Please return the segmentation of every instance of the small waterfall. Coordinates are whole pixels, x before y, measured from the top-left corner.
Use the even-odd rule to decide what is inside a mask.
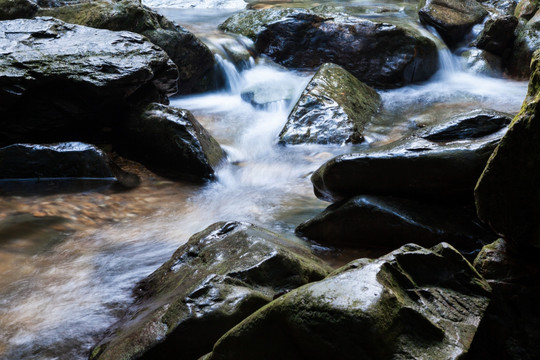
[[[216,70],[218,79],[223,80],[225,90],[229,92],[235,93],[239,93],[241,89],[242,76],[239,71],[234,64],[230,61],[225,59],[218,54],[215,55],[216,63]]]
[[[435,28],[431,26],[426,26],[427,30],[437,39],[437,43],[439,50],[439,68],[441,72],[452,73],[457,72],[462,70],[461,64],[457,58],[450,50],[440,35]]]

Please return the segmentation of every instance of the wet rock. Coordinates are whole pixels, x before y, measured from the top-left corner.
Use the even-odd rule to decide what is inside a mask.
[[[199,181],[207,179],[213,179],[215,167],[224,159],[225,154],[218,143],[202,126],[189,111],[185,110],[172,108],[161,104],[150,104],[146,109],[134,112],[119,131],[117,149],[127,157],[135,159],[159,175],[176,179],[184,179],[194,181]]]
[[[452,46],[459,42],[469,32],[473,25],[480,23],[489,14],[476,0],[421,0],[420,5],[419,16],[422,23],[433,26],[447,43]]]
[[[461,62],[465,68],[472,72],[486,76],[497,77],[502,77],[504,69],[503,62],[501,57],[480,49],[475,48],[471,48],[460,54],[461,58]]]
[[[501,235],[510,242],[537,247],[540,247],[540,195],[539,191],[540,177],[540,118],[539,114],[540,90],[540,52],[536,52],[531,66],[532,72],[527,95],[520,112],[513,120],[509,129],[494,152],[481,176],[475,189],[475,195],[478,214],[480,219],[489,225],[497,233]]]
[[[213,67],[215,60],[209,48],[190,32],[154,11],[144,6],[138,0],[120,0],[112,2],[105,0],[97,0],[78,4],[39,11],[42,16],[52,16],[67,22],[91,27],[116,31],[130,31],[143,35],[166,52],[178,67],[179,73],[179,92],[184,93],[192,92],[194,88],[198,88],[202,77]]]
[[[94,348],[89,359],[163,359],[168,358],[195,359],[210,351],[214,342],[229,329],[274,298],[304,284],[324,278],[329,270],[323,262],[312,255],[308,248],[285,239],[269,231],[250,224],[235,222],[223,222],[212,225],[200,233],[193,235],[187,243],[178,249],[169,261],[140,283],[137,291],[138,299],[131,310],[109,335]]]
[[[481,137],[495,133],[504,128],[510,123],[512,119],[509,114],[487,109],[479,109],[455,115],[437,124],[418,131],[416,135],[430,141],[441,142],[446,142],[467,139],[472,139]]]
[[[422,246],[433,246],[443,241],[447,242],[460,249],[470,251],[478,248],[479,240],[484,239],[490,239],[490,234],[475,223],[476,217],[473,207],[394,197],[362,195],[331,205],[320,214],[313,218],[299,225],[296,229],[297,234],[324,245],[336,246],[348,246],[364,248],[372,248],[393,249],[407,243],[414,242]]]
[[[467,353],[481,319],[489,302],[489,285],[453,247],[443,243],[430,250],[410,244],[376,260],[361,259],[351,263],[323,280],[292,291],[253,314],[223,336],[216,344],[207,360],[244,359],[408,359],[460,359]]]
[[[327,162],[314,173],[311,179],[316,196],[324,200],[336,201],[363,194],[432,198],[469,197],[490,155],[495,148],[504,130],[486,137],[466,141],[459,141],[440,144],[417,138],[410,138],[364,152],[341,155]]]
[[[438,68],[438,53],[435,43],[415,29],[406,27],[336,14],[320,16],[308,10],[290,9],[286,12],[273,10],[247,11],[236,15],[227,20],[221,27],[228,31],[236,31],[249,37],[256,38],[256,49],[261,53],[268,55],[279,64],[294,68],[315,68],[325,63],[334,63],[341,66],[368,85],[383,88],[401,86],[408,83],[425,80],[431,76]]]
[[[522,0],[517,4],[514,15],[519,18],[522,18],[528,20],[534,16],[535,14],[539,9],[539,5],[538,0]]]
[[[34,16],[38,10],[38,5],[34,1],[30,0],[0,0],[0,20],[11,20],[19,18],[30,18]]]
[[[501,238],[495,242],[484,247],[474,262],[475,269],[486,278],[493,290],[492,300],[481,323],[470,350],[468,359],[479,360],[488,358],[499,359],[521,359],[532,360],[540,357],[540,346],[538,342],[540,335],[537,324],[540,320],[540,312],[537,305],[540,300],[540,268],[537,260],[538,254],[529,250],[525,251],[515,248]]]
[[[510,75],[519,79],[525,79],[529,77],[531,73],[530,66],[534,51],[540,48],[540,11],[538,11],[534,17],[527,22],[522,21],[517,28],[517,36],[514,42],[514,46],[507,66]]]
[[[518,4],[518,0],[476,0],[492,12],[505,15],[514,15],[515,10]]]
[[[24,144],[15,144],[0,148],[0,179],[48,178],[109,178],[116,177],[119,183],[125,187],[130,188],[138,186],[140,181],[137,175],[124,171],[117,165],[102,151],[93,145],[77,142],[70,142],[46,145]]]
[[[286,106],[291,103],[295,93],[295,88],[288,84],[277,82],[273,82],[271,83],[261,83],[250,86],[242,90],[241,97],[244,101],[251,103],[256,108],[266,108],[273,105],[282,104]]]
[[[476,42],[476,46],[489,52],[503,57],[508,56],[515,37],[514,32],[518,24],[518,19],[511,15],[500,15],[502,16],[497,16],[490,19],[486,22],[483,30],[480,34]]]
[[[0,132],[0,145],[7,145],[19,142],[38,143],[49,143],[62,141],[102,139],[123,115],[121,111],[124,105],[135,98],[145,102],[166,101],[167,95],[176,92],[177,68],[165,53],[140,35],[126,32],[115,32],[68,24],[54,18],[35,18],[0,22],[0,117],[2,121]]]
[[[285,125],[279,136],[281,144],[296,144],[307,143],[330,144],[359,143],[363,141],[362,133],[365,125],[378,112],[381,102],[380,97],[375,90],[361,82],[340,66],[333,64],[323,64],[307,86],[291,112]]]

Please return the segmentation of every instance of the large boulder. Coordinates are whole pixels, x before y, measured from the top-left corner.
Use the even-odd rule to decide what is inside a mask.
[[[0,0],[0,20],[11,20],[19,18],[30,18],[34,16],[37,12],[39,8],[35,1],[29,0]]]
[[[411,244],[373,261],[365,259],[354,261],[322,281],[306,285],[283,296],[253,314],[223,336],[215,345],[212,353],[204,360],[281,359],[288,360],[323,359],[462,359],[467,353],[489,301],[490,286],[457,251],[447,244],[443,243],[430,250]]]
[[[229,329],[274,298],[304,284],[324,278],[330,270],[322,261],[313,256],[307,247],[283,238],[269,231],[250,224],[235,222],[222,222],[212,225],[203,231],[192,236],[188,242],[177,250],[171,259],[139,284],[137,291],[137,301],[130,311],[93,350],[90,359],[94,360],[117,359],[196,359],[210,351],[214,342]]]
[[[500,15],[491,18],[485,23],[484,28],[476,41],[476,46],[489,52],[497,55],[505,57],[509,55],[515,38],[514,32],[518,24],[518,19],[512,15]]]
[[[177,109],[164,105],[155,103],[149,105],[141,111],[135,111],[118,130],[116,148],[128,158],[133,158],[158,174],[175,179],[184,179],[194,181],[199,181],[214,178],[215,167],[219,165],[225,157],[225,153],[217,142],[202,126],[188,110]]]
[[[416,29],[393,24],[335,14],[318,15],[311,11],[298,9],[290,9],[286,11],[266,10],[245,11],[231,18],[220,26],[225,30],[239,33],[256,38],[256,49],[284,66],[296,68],[315,68],[325,63],[333,63],[341,66],[368,85],[382,88],[395,87],[429,78],[438,69],[438,52],[435,43]]]
[[[361,82],[340,66],[333,64],[324,64],[317,72],[307,86],[289,115],[287,122],[279,136],[281,144],[296,144],[307,143],[330,144],[359,143],[363,141],[363,130],[366,123],[370,121],[379,109],[381,102],[380,97],[375,90]]]
[[[479,218],[491,226],[493,230],[511,242],[529,246],[540,247],[540,105],[540,51],[536,51],[531,67],[532,71],[527,95],[520,112],[513,120],[508,131],[503,138],[491,157],[475,189],[476,204]]]
[[[0,22],[0,116],[2,124],[0,132],[0,145],[7,145],[19,142],[48,143],[70,140],[94,140],[113,126],[122,116],[121,109],[124,104],[135,98],[151,101],[166,101],[168,95],[176,92],[177,69],[166,53],[139,35],[127,32],[115,32],[68,24],[54,18],[38,18],[34,19],[20,19]]]
[[[337,156],[324,164],[314,173],[311,179],[316,195],[323,200],[337,201],[357,195],[366,194],[432,198],[467,197],[471,196],[477,180],[491,154],[497,145],[504,131],[504,129],[494,134],[473,140],[436,143],[414,137],[362,152]]]
[[[459,42],[469,32],[473,25],[480,23],[489,13],[475,0],[421,0],[420,5],[419,16],[422,23],[432,26],[436,29],[445,41],[451,46]]]
[[[297,234],[321,244],[333,246],[347,246],[359,248],[373,248],[390,250],[410,242],[414,242],[422,246],[429,247],[444,241],[462,250],[470,251],[476,249],[482,240],[489,239],[491,234],[478,226],[474,206],[470,207],[438,202],[383,196],[362,195],[354,197],[343,202],[331,205],[320,214],[313,218],[299,225],[296,229]]]
[[[510,75],[519,79],[525,79],[529,77],[531,73],[531,69],[530,65],[533,54],[536,50],[540,48],[540,10],[527,22],[521,21],[517,28],[517,36],[514,42],[513,48],[507,65]]]
[[[179,70],[179,93],[189,93],[196,89],[199,90],[201,79],[214,66],[214,57],[209,48],[190,32],[182,27],[170,21],[163,16],[142,5],[139,0],[119,0],[115,1],[99,0],[50,9],[42,9],[39,14],[45,16],[52,16],[67,22],[91,27],[116,31],[131,31],[145,36],[152,42],[162,48],[176,64]]]

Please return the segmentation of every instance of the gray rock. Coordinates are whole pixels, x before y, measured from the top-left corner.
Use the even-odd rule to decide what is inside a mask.
[[[501,57],[480,49],[475,48],[471,48],[460,54],[462,65],[470,71],[482,75],[494,77],[502,77],[504,69],[503,62]]]
[[[135,111],[119,130],[117,141],[118,150],[127,156],[138,161],[160,175],[176,179],[184,179],[194,181],[213,179],[215,168],[224,160],[225,154],[218,143],[201,125],[188,110],[177,109],[155,103],[150,105],[141,111]]]
[[[325,278],[329,269],[323,262],[312,255],[308,248],[285,239],[269,231],[250,224],[235,222],[223,222],[212,225],[203,231],[192,236],[188,242],[177,250],[171,259],[138,285],[138,299],[132,309],[93,350],[90,359],[94,360],[117,359],[167,359],[171,358],[196,359],[210,351],[214,342],[229,329],[274,298],[299,286]]]
[[[374,261],[363,259],[351,263],[320,282],[313,283],[292,291],[253,314],[223,336],[215,345],[212,354],[207,356],[207,360],[280,359],[293,360],[314,359],[460,359],[467,353],[485,311],[489,303],[489,285],[457,251],[444,242],[430,250],[410,244]]]
[[[375,90],[361,82],[340,66],[333,64],[323,64],[307,86],[291,112],[285,125],[279,136],[281,144],[296,144],[307,143],[330,144],[359,143],[363,141],[363,130],[366,123],[370,121],[379,109],[381,102],[380,97]]]
[[[21,18],[30,18],[35,15],[39,8],[35,1],[29,0],[0,0],[0,20],[11,20]]]
[[[528,79],[531,73],[531,60],[535,51],[540,48],[540,9],[527,23],[522,19],[517,28],[517,36],[514,42],[512,52],[507,65],[510,75],[519,79]]]
[[[168,95],[176,92],[177,69],[166,53],[139,35],[127,32],[115,32],[68,24],[54,18],[38,18],[34,19],[22,19],[0,22],[0,115],[2,122],[0,133],[0,146],[19,142],[44,143],[78,140],[92,140],[103,136],[104,129],[111,128],[122,116],[122,108],[133,99],[144,102],[166,101]]]
[[[281,103],[285,106],[289,105],[292,101],[293,97],[295,94],[295,89],[289,84],[277,82],[270,83],[261,83],[250,86],[242,90],[241,97],[244,101],[248,102],[256,108],[264,108]]]

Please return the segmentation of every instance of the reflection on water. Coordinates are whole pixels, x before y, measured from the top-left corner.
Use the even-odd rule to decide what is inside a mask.
[[[311,173],[329,158],[352,150],[394,141],[413,132],[418,125],[442,114],[482,107],[516,113],[526,93],[526,83],[475,76],[455,68],[446,67],[428,82],[381,92],[384,105],[383,114],[366,127],[367,143],[357,146],[277,146],[276,140],[291,108],[312,74],[289,71],[258,58],[242,69],[229,66],[228,79],[235,79],[229,90],[171,99],[171,105],[191,110],[197,118],[223,146],[229,159],[217,171],[217,181],[200,186],[167,181],[147,172],[140,173],[143,181],[139,188],[122,193],[107,187],[60,193],[34,192],[15,189],[0,198],[0,359],[86,359],[89,350],[129,304],[133,285],[158,267],[194,233],[217,221],[235,220],[252,222],[294,238],[294,228],[329,205],[315,198],[309,178]],[[209,42],[216,35],[216,25],[229,15],[216,10],[160,9],[163,13],[204,35]],[[293,102],[275,102],[258,109],[240,98],[242,91],[253,86],[264,95],[273,95],[277,83],[293,92]],[[378,254],[339,249],[332,251],[317,247],[317,251],[335,266],[357,257]],[[388,8],[411,7],[416,1],[390,1]],[[379,1],[351,1],[340,4],[360,5],[381,6]],[[401,19],[405,12],[397,11]]]

